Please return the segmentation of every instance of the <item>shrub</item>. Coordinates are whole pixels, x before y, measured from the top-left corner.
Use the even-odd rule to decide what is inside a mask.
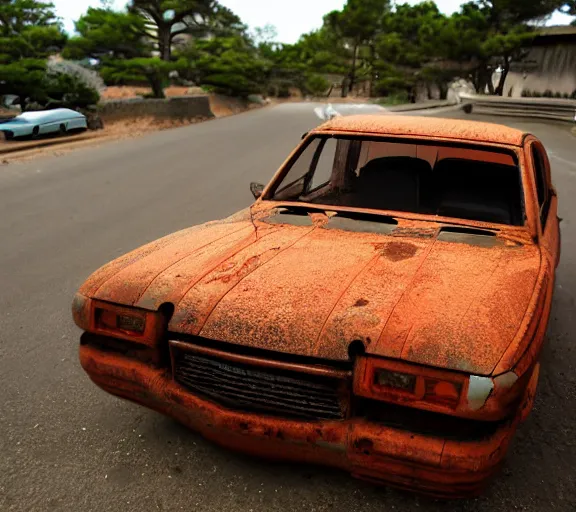
[[[576,89],[575,89],[570,96],[571,99],[576,99]]]
[[[554,98],[562,98],[562,94],[560,92],[556,92],[554,95]]]
[[[389,105],[399,105],[406,104],[410,102],[409,94],[405,91],[395,92],[390,94],[386,97],[378,101],[379,104],[391,106]]]
[[[44,98],[38,98],[40,102],[45,104],[47,108],[61,107],[65,107],[73,109],[86,107],[97,104],[100,100],[100,96],[97,90],[87,85],[82,78],[76,75],[71,75],[64,72],[51,71],[49,70],[46,75],[43,85]]]
[[[530,90],[526,89],[523,89],[521,95],[523,97],[532,97],[532,92]]]
[[[329,89],[330,85],[329,81],[322,76],[317,74],[310,74],[307,78],[304,86],[305,90],[304,92],[310,94],[314,96],[320,96],[326,93]]]
[[[552,98],[553,96],[553,94],[551,90],[549,89],[544,92],[543,97],[548,98]]]
[[[533,93],[533,97],[537,98],[541,98],[542,96],[543,95],[539,92],[538,91],[534,91]]]
[[[386,77],[380,80],[376,83],[375,89],[378,95],[383,96],[388,96],[403,92],[405,92],[408,96],[408,92],[412,89],[413,83],[403,77],[395,76],[389,76],[391,77]]]
[[[80,82],[84,83],[89,88],[94,89],[99,92],[105,90],[106,86],[102,78],[99,73],[73,61],[63,60],[59,61],[49,60],[47,64],[47,71],[53,73],[61,73],[75,77]]]
[[[565,93],[561,96],[565,99],[569,99],[570,97],[569,93]]]

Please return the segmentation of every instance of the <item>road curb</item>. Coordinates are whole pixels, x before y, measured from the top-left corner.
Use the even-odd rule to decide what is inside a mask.
[[[103,132],[98,133],[93,133],[75,136],[52,139],[48,139],[29,143],[7,143],[5,147],[0,146],[0,155],[10,155],[16,153],[22,152],[54,146],[58,146],[77,142],[95,140],[103,138],[107,135]]]
[[[414,111],[427,110],[433,110],[442,108],[453,107],[460,105],[461,104],[453,102],[445,101],[437,101],[439,102],[421,103],[417,103],[394,106],[390,106],[380,105],[388,111],[392,113],[398,113]]]

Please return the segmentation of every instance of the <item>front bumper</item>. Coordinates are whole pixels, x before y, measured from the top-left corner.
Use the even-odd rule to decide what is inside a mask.
[[[358,478],[421,492],[439,497],[463,497],[477,495],[482,491],[503,460],[512,437],[521,419],[520,415],[501,427],[489,437],[480,441],[454,441],[423,435],[385,426],[359,418],[337,421],[301,421],[233,411],[194,395],[174,381],[169,370],[157,369],[136,360],[83,343],[80,348],[81,364],[92,380],[105,391],[140,404],[174,418],[219,445],[256,456],[284,460],[299,461],[341,468]]]

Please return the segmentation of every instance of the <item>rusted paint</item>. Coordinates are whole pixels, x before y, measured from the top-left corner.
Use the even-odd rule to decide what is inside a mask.
[[[341,421],[297,421],[232,411],[189,393],[173,381],[169,372],[114,354],[107,353],[89,345],[81,345],[80,358],[83,367],[95,383],[108,392],[135,402],[172,417],[220,445],[257,456],[327,465],[347,470],[355,476],[393,485],[409,480],[409,488],[433,495],[460,496],[475,495],[481,491],[489,478],[499,467],[519,420],[515,419],[490,438],[483,441],[456,443],[391,428],[386,428],[357,417]]]
[[[384,248],[383,253],[384,256],[394,262],[397,262],[405,259],[412,258],[416,254],[418,249],[416,245],[408,243],[402,242],[392,242],[387,244]]]
[[[496,124],[462,120],[411,116],[381,116],[359,115],[337,117],[315,129],[312,133],[337,132],[350,132],[360,134],[371,134],[399,136],[418,138],[423,137],[449,139],[464,141],[495,143],[522,146],[526,134],[519,130]]]
[[[180,231],[123,256],[94,273],[81,288],[71,308],[77,325],[97,338],[86,339],[80,350],[81,364],[93,380],[105,390],[171,416],[222,445],[260,456],[322,463],[348,470],[357,477],[444,496],[477,493],[500,465],[517,426],[532,408],[539,370],[539,361],[551,308],[559,246],[556,197],[552,197],[548,227],[542,231],[530,148],[539,141],[518,131],[494,125],[457,121],[380,116],[335,119],[312,132],[406,138],[448,142],[453,141],[506,149],[518,158],[524,192],[526,226],[510,226],[406,212],[387,212],[347,207],[259,200],[253,206],[229,218]],[[210,356],[224,360],[213,367],[222,374],[256,380],[273,371],[337,380],[338,419],[298,420],[232,409],[203,398],[175,380],[176,348],[203,354],[210,369]],[[377,421],[355,416],[351,398],[393,404],[423,413],[501,424],[483,440],[451,440],[384,426]],[[98,307],[124,314],[132,312],[147,322],[144,334],[117,331],[96,321]],[[408,375],[415,389],[390,388],[375,379],[380,370]],[[387,214],[387,221],[360,223],[342,213]],[[453,225],[492,231],[495,237],[441,231]],[[317,387],[318,410],[330,412],[332,391]],[[286,215],[281,212],[295,206],[311,209],[309,215]],[[243,372],[243,364],[265,370]],[[511,158],[510,153],[492,160],[501,163]],[[299,387],[299,379],[282,383]],[[459,155],[460,147],[444,154]],[[127,350],[118,350],[118,344],[127,343]]]

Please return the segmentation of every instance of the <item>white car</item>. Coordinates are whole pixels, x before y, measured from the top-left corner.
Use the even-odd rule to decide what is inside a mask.
[[[51,110],[30,112],[26,112],[9,120],[0,123],[0,132],[3,132],[6,139],[8,140],[19,137],[36,137],[47,134],[58,133],[65,134],[72,131],[83,131],[87,130],[87,121],[85,116],[80,113],[70,109],[61,108]]]

